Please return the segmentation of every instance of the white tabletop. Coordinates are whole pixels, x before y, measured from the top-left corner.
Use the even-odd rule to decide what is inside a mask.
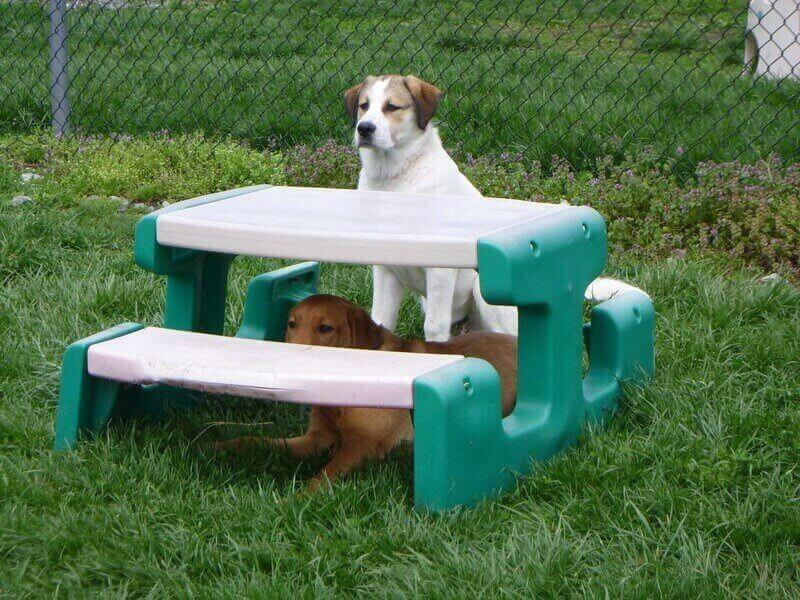
[[[239,195],[231,198],[159,215],[156,222],[158,243],[166,246],[244,255],[362,264],[473,268],[477,266],[477,239],[505,228],[538,219],[571,208],[566,205],[486,198],[470,198],[461,196],[275,186]]]
[[[308,346],[221,336],[152,327],[148,327],[111,340],[94,344],[88,349],[87,368],[92,376],[133,384],[160,383],[199,391],[306,404],[394,408],[413,408],[413,379],[433,370],[460,360],[461,356],[389,352]]]

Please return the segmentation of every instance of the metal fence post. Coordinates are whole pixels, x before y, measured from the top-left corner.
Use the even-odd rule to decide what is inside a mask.
[[[52,122],[55,137],[61,137],[69,132],[69,126],[70,106],[67,94],[69,85],[67,70],[68,56],[66,47],[67,33],[66,20],[67,0],[50,0],[50,35],[49,39],[50,55]]]

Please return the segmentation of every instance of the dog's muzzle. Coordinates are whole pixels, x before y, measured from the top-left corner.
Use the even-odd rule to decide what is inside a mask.
[[[362,147],[366,146],[370,147],[374,145],[371,140],[373,134],[377,128],[375,124],[369,121],[365,121],[358,124],[356,128],[358,135],[358,146]]]
[[[368,138],[375,132],[377,128],[375,124],[368,121],[359,123],[356,128],[359,135],[363,138]]]

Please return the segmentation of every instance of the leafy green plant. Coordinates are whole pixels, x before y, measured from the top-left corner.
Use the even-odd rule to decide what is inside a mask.
[[[244,143],[227,139],[210,141],[199,134],[171,136],[167,131],[145,136],[75,137],[58,140],[43,132],[19,136],[9,135],[0,137],[0,143],[6,163],[15,165],[19,171],[35,168],[47,176],[41,184],[30,186],[32,190],[58,182],[58,187],[50,192],[79,199],[88,196],[117,196],[136,201],[149,202],[179,200],[215,191],[259,183],[280,184],[285,181],[282,156],[276,152],[260,152],[249,147]]]
[[[174,136],[164,133],[111,143],[107,140],[91,138],[66,144],[52,159],[54,174],[76,195],[115,195],[142,201],[167,200],[179,200],[214,191],[260,183],[280,184],[284,181],[282,160],[279,154],[259,152],[233,140],[209,141],[199,135],[184,135]]]

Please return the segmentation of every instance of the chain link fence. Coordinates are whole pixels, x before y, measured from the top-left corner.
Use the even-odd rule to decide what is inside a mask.
[[[235,1],[61,0],[40,1],[0,0],[0,133],[23,132],[49,127],[82,135],[203,132],[206,136],[243,138],[258,147],[319,144],[330,138],[344,143],[351,137],[341,101],[342,91],[371,73],[412,73],[436,84],[445,92],[437,119],[447,146],[474,155],[512,153],[547,164],[556,155],[578,168],[592,168],[598,157],[649,148],[690,168],[699,161],[752,160],[774,153],[791,162],[800,159],[800,7],[793,0],[667,0],[446,0],[422,3],[409,0],[239,0]]]

